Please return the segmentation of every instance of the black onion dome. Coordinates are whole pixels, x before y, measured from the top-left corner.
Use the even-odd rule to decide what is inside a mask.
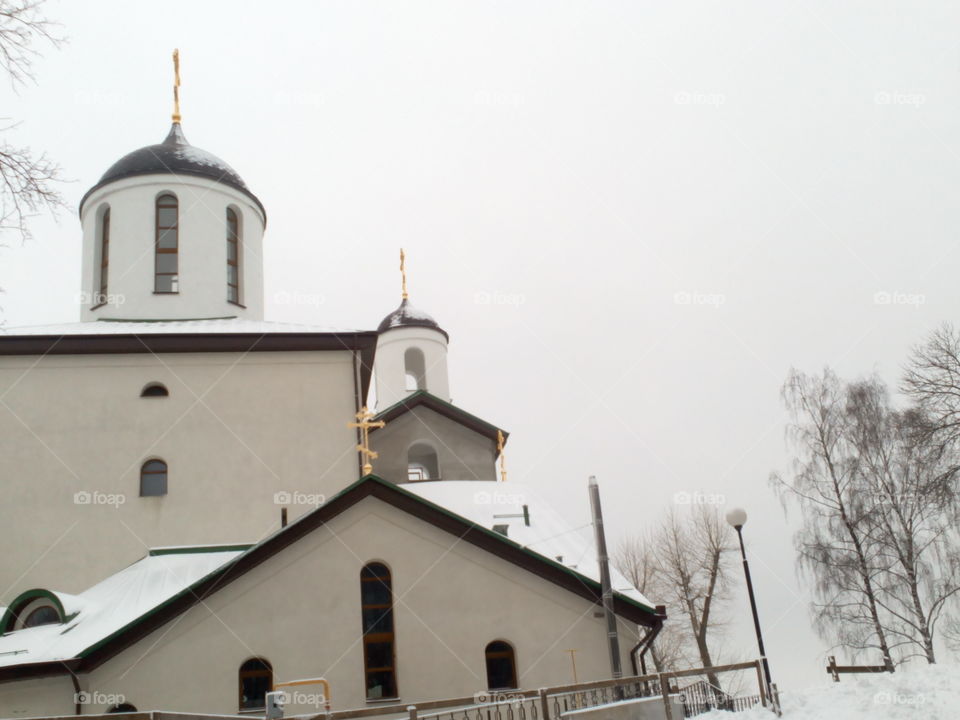
[[[403,299],[399,307],[383,319],[377,330],[379,334],[395,328],[406,327],[422,327],[434,329],[441,333],[449,340],[448,335],[429,314],[415,308],[411,305],[408,299]]]
[[[144,147],[129,153],[114,163],[84,196],[80,204],[81,208],[89,195],[99,188],[112,182],[135,176],[158,174],[187,175],[202,177],[222,183],[242,192],[251,198],[265,215],[265,211],[261,202],[248,188],[243,180],[233,168],[215,155],[189,144],[179,123],[174,123],[167,136],[162,143]]]

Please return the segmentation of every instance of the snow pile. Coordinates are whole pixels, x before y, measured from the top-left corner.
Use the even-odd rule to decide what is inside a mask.
[[[955,720],[960,717],[960,667],[937,665],[903,669],[893,674],[861,675],[844,675],[840,682],[812,688],[805,691],[782,694],[783,720]],[[758,707],[749,711],[733,715],[727,712],[717,711],[697,716],[697,720],[770,720],[771,712]]]

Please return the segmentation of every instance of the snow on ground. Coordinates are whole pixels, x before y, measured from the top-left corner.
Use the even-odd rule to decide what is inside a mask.
[[[903,669],[893,674],[861,675],[843,675],[840,682],[812,688],[805,691],[782,694],[783,720],[960,720],[960,666],[937,665]],[[750,711],[734,714],[718,711],[697,716],[697,720],[769,720],[772,713],[758,706]]]

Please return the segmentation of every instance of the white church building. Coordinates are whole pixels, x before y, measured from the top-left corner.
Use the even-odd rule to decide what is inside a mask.
[[[113,164],[81,200],[83,303],[75,324],[0,329],[0,683],[0,718],[147,710],[263,715],[264,694],[281,681],[324,676],[334,710],[465,696],[487,689],[534,688],[573,682],[570,648],[581,681],[610,677],[609,647],[592,529],[571,529],[534,490],[501,479],[496,465],[508,433],[450,403],[446,331],[407,299],[372,331],[264,321],[262,253],[268,216],[261,202],[229,164],[187,142],[178,113],[164,142],[133,151]],[[614,603],[622,665],[629,674],[637,646],[660,627],[665,615],[614,570]]]

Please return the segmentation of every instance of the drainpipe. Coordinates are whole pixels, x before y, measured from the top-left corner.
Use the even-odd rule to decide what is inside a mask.
[[[633,673],[634,675],[647,674],[645,660],[645,655],[651,648],[654,641],[663,628],[662,622],[667,619],[666,608],[663,604],[655,606],[655,614],[660,619],[660,623],[655,626],[648,629],[648,631],[630,651],[630,656]],[[638,669],[637,658],[639,657],[640,666]],[[639,656],[636,654],[640,649]]]
[[[83,706],[81,702],[81,691],[79,681],[76,674],[74,673],[72,669],[68,668],[74,689],[75,715],[81,715]]]
[[[614,611],[613,595],[610,576],[609,562],[604,531],[598,484],[594,475],[589,477],[589,491],[601,578],[602,600],[607,626],[607,636],[609,645],[611,670],[613,679],[620,679],[622,674],[616,618]]]

